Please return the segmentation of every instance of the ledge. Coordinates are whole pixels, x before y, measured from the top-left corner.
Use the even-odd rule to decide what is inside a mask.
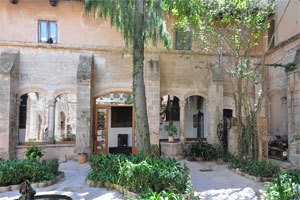
[[[49,148],[64,147],[74,147],[77,145],[75,144],[36,144],[36,146]],[[16,148],[19,149],[23,148],[32,147],[32,144],[28,145],[17,145]]]
[[[117,184],[113,184],[106,182],[99,181],[95,181],[87,179],[86,182],[90,187],[104,187],[110,189],[108,188],[119,191],[121,194],[125,195],[130,198],[135,198],[142,195],[143,194],[138,194],[130,191],[126,188],[122,186]],[[194,192],[192,192],[188,194],[176,194],[185,198],[186,199],[192,199],[194,196]]]
[[[83,45],[61,44],[50,44],[31,42],[9,41],[4,40],[0,40],[0,46],[20,47],[31,48],[55,49],[70,50],[76,50],[80,51],[84,50],[89,51],[100,51],[121,52],[127,52],[130,54],[131,51],[129,46],[127,49],[126,46],[119,46],[113,47],[109,46],[89,45]],[[188,55],[207,56],[219,56],[218,54],[199,52],[188,50],[176,50],[172,49],[168,50],[156,48],[145,48],[145,53],[147,53],[153,55],[153,53],[162,54],[184,55]],[[260,58],[262,56],[260,55],[251,55],[251,57],[256,57]],[[231,55],[225,54],[223,55],[225,56],[229,56]]]

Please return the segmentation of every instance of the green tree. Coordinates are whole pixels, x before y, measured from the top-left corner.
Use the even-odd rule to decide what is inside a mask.
[[[188,32],[193,35],[193,39],[199,42],[199,48],[201,52],[205,51],[213,54],[218,53],[219,57],[218,61],[220,68],[231,82],[231,91],[235,104],[239,133],[239,144],[241,156],[252,156],[261,160],[263,156],[262,147],[261,131],[259,129],[259,115],[264,97],[264,93],[260,90],[255,105],[251,100],[251,92],[253,84],[261,84],[264,90],[265,67],[262,65],[255,66],[253,56],[254,47],[258,46],[258,42],[261,38],[263,47],[264,35],[269,26],[268,18],[274,11],[275,6],[274,3],[266,3],[260,0],[168,0],[172,5],[172,12],[179,21],[175,24],[184,32]],[[223,54],[228,56],[225,63]]]
[[[137,147],[138,151],[143,151],[143,155],[146,156],[150,154],[150,137],[146,105],[144,77],[144,52],[145,44],[151,40],[155,47],[159,38],[162,42],[164,47],[169,48],[171,43],[170,36],[166,29],[166,25],[163,17],[167,6],[165,6],[164,1],[150,0],[86,0],[84,1],[86,12],[89,13],[93,11],[95,17],[110,18],[111,25],[117,28],[120,32],[127,46],[129,46],[132,50],[133,68],[132,66],[133,80],[133,91],[137,136]]]

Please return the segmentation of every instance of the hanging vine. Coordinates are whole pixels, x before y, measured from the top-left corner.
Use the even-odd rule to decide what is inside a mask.
[[[150,145],[150,137],[148,120],[146,107],[146,103],[144,79],[144,50],[145,44],[149,44],[150,40],[155,47],[159,38],[165,48],[170,48],[171,44],[171,38],[166,28],[166,24],[164,20],[164,15],[167,14],[168,6],[165,1],[149,0],[84,0],[85,10],[87,14],[93,13],[95,18],[99,17],[102,18],[109,18],[111,25],[115,27],[120,33],[126,45],[132,49],[132,56],[133,64],[132,68],[133,84],[133,99],[135,110],[135,117],[137,136],[137,148],[139,151],[143,151],[144,156],[151,154]]]

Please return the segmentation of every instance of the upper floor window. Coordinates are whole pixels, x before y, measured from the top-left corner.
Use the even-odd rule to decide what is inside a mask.
[[[48,43],[52,44],[53,43],[57,43],[57,25],[55,21],[51,21],[41,20],[38,23],[39,29],[39,33],[38,38],[39,36],[39,42],[44,43]]]
[[[181,31],[177,30],[175,33],[175,50],[191,50],[191,38],[192,37],[188,36]]]

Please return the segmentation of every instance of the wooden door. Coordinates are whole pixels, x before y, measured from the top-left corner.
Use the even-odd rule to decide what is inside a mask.
[[[108,137],[108,106],[102,105],[98,106],[96,106],[95,115],[95,119],[94,138],[94,153],[97,154],[103,153],[105,154],[107,153]]]

